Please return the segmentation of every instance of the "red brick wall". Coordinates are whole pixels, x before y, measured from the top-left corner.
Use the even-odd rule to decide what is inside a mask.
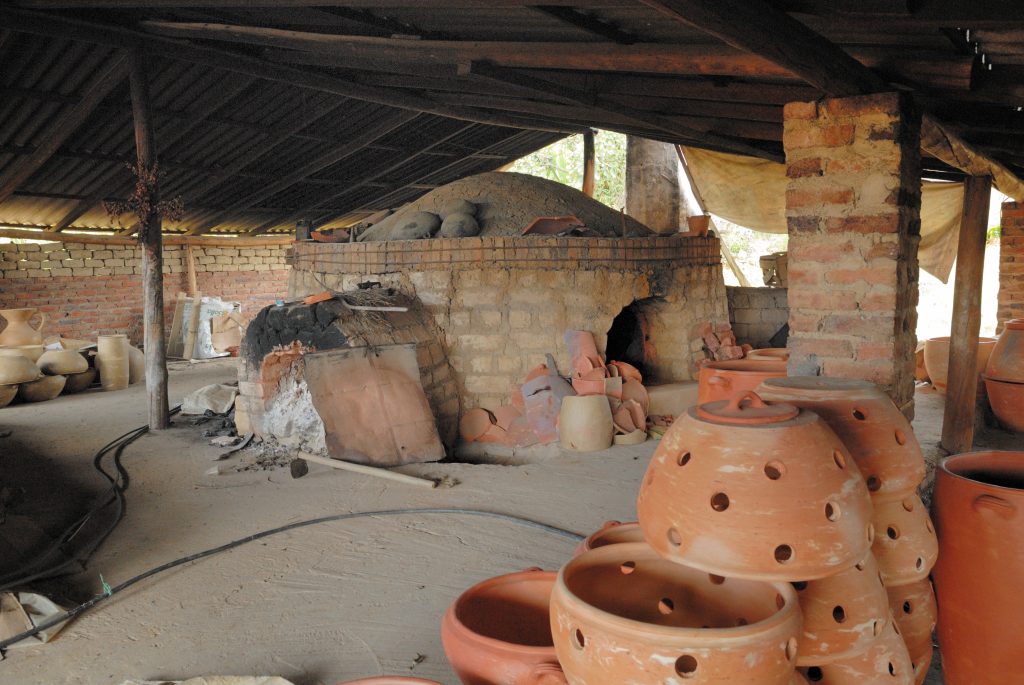
[[[1001,206],[1001,225],[999,287],[998,302],[998,321],[1000,332],[1006,321],[1016,318],[1024,318],[1024,203],[1008,202]]]

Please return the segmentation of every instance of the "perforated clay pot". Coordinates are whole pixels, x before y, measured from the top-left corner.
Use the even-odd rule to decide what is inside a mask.
[[[638,542],[644,542],[643,533],[638,522],[631,522],[607,521],[600,529],[583,540],[574,552],[574,557],[592,549],[609,545]]]
[[[916,670],[919,664],[925,662],[930,665],[932,650],[932,636],[937,624],[937,605],[931,581],[926,578],[909,584],[888,586],[887,591],[892,612]]]
[[[915,673],[906,647],[891,616],[886,622],[879,635],[864,651],[852,656],[825,664],[801,667],[800,670],[811,685],[912,685],[915,681]]]
[[[787,371],[785,361],[738,360],[710,362],[701,367],[698,376],[698,403],[705,403],[731,398],[744,392],[755,390],[765,379],[786,376]]]
[[[917,493],[911,492],[901,497],[885,500],[876,500],[874,506],[873,523],[876,535],[872,550],[877,560],[883,579],[887,586],[904,584],[926,578],[935,564],[939,549],[934,527],[927,510]]]

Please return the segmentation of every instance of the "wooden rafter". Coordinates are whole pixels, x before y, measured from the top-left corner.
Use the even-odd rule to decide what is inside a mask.
[[[595,14],[572,7],[556,5],[538,5],[531,8],[567,24],[592,34],[622,45],[630,45],[638,41],[637,36],[622,29],[613,23],[605,20]]]

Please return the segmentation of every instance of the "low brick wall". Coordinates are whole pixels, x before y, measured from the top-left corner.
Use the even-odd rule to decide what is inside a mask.
[[[789,313],[787,288],[751,287],[730,286],[726,288],[729,303],[730,321],[739,344],[749,344],[757,348],[769,347],[771,338],[788,323]]]
[[[35,306],[47,316],[44,334],[93,340],[98,334],[127,333],[134,342],[141,342],[142,318],[141,250],[137,246],[49,242],[42,243],[0,244],[0,309]],[[241,302],[243,315],[252,317],[265,305],[286,296],[289,271],[286,254],[291,246],[270,245],[263,247],[193,247],[197,285],[203,294]],[[177,293],[188,289],[185,246],[165,246],[165,315],[169,326]]]
[[[1001,228],[998,307],[998,329],[1001,331],[1006,321],[1016,318],[1024,318],[1024,203],[1008,202],[1001,206]]]

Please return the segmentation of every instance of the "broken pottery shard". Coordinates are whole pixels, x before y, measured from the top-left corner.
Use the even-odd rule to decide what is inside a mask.
[[[564,333],[564,339],[575,374],[583,375],[599,366],[603,366],[603,359],[598,351],[593,334],[589,331],[569,330]]]
[[[557,421],[563,398],[577,394],[573,388],[561,377],[548,375],[535,378],[525,383],[522,387],[522,394],[526,409],[526,420],[536,435],[539,442],[546,444],[558,440]]]

